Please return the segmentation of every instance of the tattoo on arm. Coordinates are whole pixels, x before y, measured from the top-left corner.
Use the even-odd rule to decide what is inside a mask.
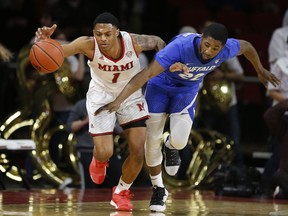
[[[166,44],[165,43],[160,37],[151,35],[142,35],[134,34],[132,35],[135,45],[141,47],[142,51],[147,51],[155,49],[157,51],[158,51],[163,48],[164,48]]]

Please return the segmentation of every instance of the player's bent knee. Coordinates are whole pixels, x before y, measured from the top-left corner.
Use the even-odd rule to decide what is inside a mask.
[[[134,152],[130,152],[129,154],[130,158],[131,158],[136,161],[140,161],[138,162],[144,161],[144,151],[137,151],[139,152],[136,151]]]
[[[170,136],[170,143],[175,149],[179,150],[183,149],[186,145],[188,141],[189,135],[188,137],[186,136],[178,136],[176,137]]]
[[[154,167],[162,163],[163,156],[162,155],[161,148],[157,149],[152,149],[148,150],[146,149],[145,153],[145,157],[147,166],[152,167]]]

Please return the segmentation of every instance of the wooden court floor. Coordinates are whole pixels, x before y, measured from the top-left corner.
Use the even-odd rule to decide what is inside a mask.
[[[243,198],[219,196],[215,196],[213,192],[205,191],[198,191],[186,189],[170,189],[165,213],[150,213],[148,206],[152,191],[150,187],[146,187],[140,188],[136,187],[131,189],[134,194],[133,202],[134,206],[133,212],[124,212],[116,211],[110,205],[111,189],[88,189],[84,190],[78,189],[66,189],[62,190],[54,189],[34,189],[30,190],[18,189],[14,189],[2,190],[0,196],[0,215],[31,216],[126,216],[131,215],[138,216],[172,216],[176,215],[183,216],[212,216],[245,215],[249,216],[266,215],[276,216],[281,215],[288,215],[288,200],[278,200],[259,198]]]

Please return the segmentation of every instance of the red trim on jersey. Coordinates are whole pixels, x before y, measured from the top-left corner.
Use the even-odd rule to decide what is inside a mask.
[[[123,126],[124,126],[131,123],[143,120],[150,118],[150,115],[147,115],[138,119],[135,119],[129,122],[127,122],[123,124],[120,125]]]
[[[134,50],[135,53],[138,58],[139,58],[138,52],[137,54],[134,43],[134,41],[130,33],[129,34],[129,35],[131,39]]]
[[[110,135],[114,133],[112,132],[107,132],[103,133],[99,133],[95,134],[90,133],[91,136],[93,137],[97,136]]]
[[[121,56],[117,59],[114,59],[108,56],[101,52],[101,48],[100,50],[99,45],[98,47],[101,53],[108,59],[114,62],[115,63],[123,58],[126,51],[125,50],[124,41],[122,36],[121,34],[120,40],[121,42],[122,52]]]

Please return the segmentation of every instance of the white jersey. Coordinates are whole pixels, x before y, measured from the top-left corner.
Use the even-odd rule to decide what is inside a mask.
[[[125,86],[129,81],[130,79],[140,72],[140,62],[136,52],[135,51],[131,36],[126,32],[121,31],[120,33],[122,36],[121,40],[122,42],[122,55],[119,59],[115,60],[110,58],[101,52],[95,39],[95,49],[94,56],[92,60],[87,62],[90,68],[92,81],[94,83],[94,87],[105,90],[107,92],[116,93],[120,93]]]
[[[147,105],[141,90],[141,88],[129,96],[126,100],[122,102],[118,110],[115,112],[110,113],[106,111],[102,112],[95,117],[94,112],[102,106],[112,102],[120,93],[126,85],[136,74],[140,72],[140,61],[134,48],[132,39],[129,33],[121,31],[122,56],[118,59],[112,59],[101,52],[95,38],[95,50],[93,59],[88,61],[88,64],[90,68],[91,75],[91,79],[86,97],[87,98],[86,105],[89,118],[89,132],[94,136],[106,134],[112,134],[117,120],[121,126],[137,121],[147,119],[149,115]]]

